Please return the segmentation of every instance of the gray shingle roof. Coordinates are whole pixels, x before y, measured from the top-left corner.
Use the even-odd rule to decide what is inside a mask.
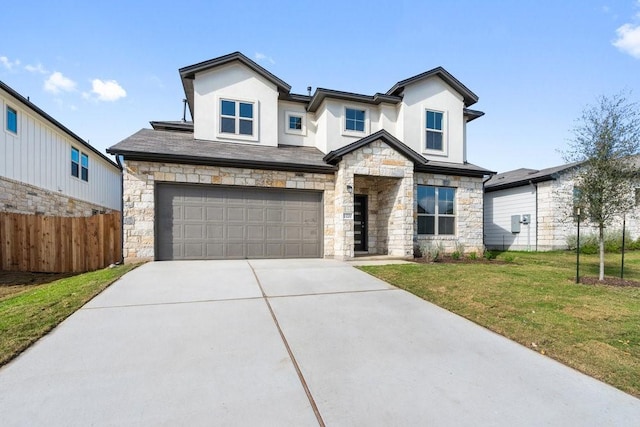
[[[302,171],[326,173],[332,173],[337,169],[323,161],[324,154],[315,148],[283,145],[276,147],[193,139],[193,133],[145,129],[140,131],[109,148],[107,152],[118,155],[124,155],[125,159],[177,163],[243,167],[249,168]]]
[[[523,168],[517,169],[494,175],[485,182],[485,190],[489,192],[498,190],[526,185],[530,182],[534,183],[547,181],[555,179],[557,175],[568,171],[581,163],[577,162],[544,169],[540,170]]]

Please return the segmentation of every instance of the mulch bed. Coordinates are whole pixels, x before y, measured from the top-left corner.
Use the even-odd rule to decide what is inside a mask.
[[[597,277],[580,277],[580,283],[587,285],[601,285],[623,287],[640,287],[640,282],[632,280],[628,280],[614,277],[605,277],[603,281],[599,281]]]

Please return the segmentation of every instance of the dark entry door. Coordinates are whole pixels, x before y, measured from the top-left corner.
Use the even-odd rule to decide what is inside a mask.
[[[367,251],[367,195],[354,195],[354,251]]]

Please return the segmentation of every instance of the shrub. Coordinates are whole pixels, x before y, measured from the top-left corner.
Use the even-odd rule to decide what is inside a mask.
[[[444,249],[441,242],[434,243],[430,242],[425,242],[420,245],[420,251],[422,255],[427,261],[432,262],[437,262],[442,254]]]
[[[462,257],[461,256],[460,252],[456,250],[456,251],[453,252],[452,255],[451,255],[454,260],[458,260]]]
[[[510,263],[514,262],[515,258],[515,255],[511,254],[505,254],[503,258],[505,262]]]
[[[610,253],[620,252],[622,248],[622,233],[619,229],[614,231],[605,231],[604,236],[604,244],[605,252]],[[580,236],[580,252],[583,254],[597,254],[599,251],[598,233],[587,233]],[[630,237],[629,233],[625,232],[625,245],[626,249],[640,249],[640,238],[634,242]],[[567,245],[570,250],[575,250],[577,245],[577,235],[569,235],[567,238]]]
[[[477,253],[474,251],[469,254],[469,258],[472,260],[476,260],[477,258]]]
[[[493,252],[489,250],[485,250],[484,254],[483,255],[487,260],[491,260],[496,258],[496,254]]]

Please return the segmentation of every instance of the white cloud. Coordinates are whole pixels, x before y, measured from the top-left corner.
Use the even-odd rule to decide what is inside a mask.
[[[23,68],[28,71],[32,73],[46,74],[49,72],[42,66],[39,62],[36,66],[28,64]]]
[[[617,35],[618,37],[612,44],[621,51],[634,57],[640,59],[640,25],[624,24],[616,30]]]
[[[115,101],[121,98],[125,98],[127,94],[125,89],[120,86],[117,81],[113,80],[107,80],[93,79],[92,82],[92,88],[91,93],[83,93],[83,97],[90,98],[92,93],[98,97],[96,99],[100,101]]]
[[[6,69],[10,71],[15,67],[19,66],[20,65],[20,61],[21,60],[17,59],[14,61],[9,60],[9,58],[5,56],[0,56],[0,64]]]
[[[271,63],[271,64],[275,64],[275,61],[270,57],[262,53],[256,52],[254,56],[257,61],[263,61],[265,60]]]
[[[70,92],[75,90],[76,84],[74,81],[66,77],[61,73],[56,71],[50,75],[48,79],[44,82],[44,90],[51,93],[56,94],[60,93],[62,91]]]

